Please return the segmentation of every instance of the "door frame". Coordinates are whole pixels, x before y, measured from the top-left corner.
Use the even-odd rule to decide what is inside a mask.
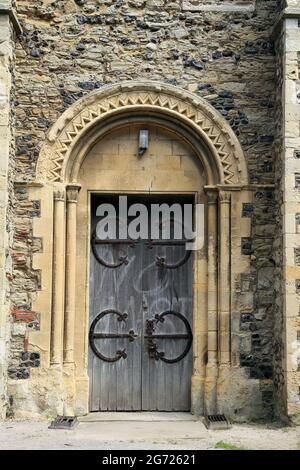
[[[86,274],[87,282],[86,295],[87,317],[87,335],[86,333],[87,350],[86,354],[89,362],[89,350],[90,346],[88,337],[91,311],[90,313],[90,277],[91,245],[90,241],[92,236],[91,227],[91,216],[92,218],[91,207],[92,197],[96,195],[111,195],[118,196],[127,195],[139,197],[145,195],[149,195],[149,191],[139,191],[117,190],[110,191],[96,190],[88,190],[88,232],[86,249],[88,254],[87,259],[87,269]],[[195,370],[194,363],[195,350],[194,341],[194,329],[195,307],[194,288],[193,290],[195,272],[196,266],[195,267],[196,259],[195,252],[191,252],[192,260],[192,316],[192,322],[191,327],[193,335],[192,348],[192,373],[190,378],[191,384],[191,406],[190,412],[193,408],[192,385],[192,381]],[[193,205],[197,203],[199,191],[151,191],[151,195],[160,196],[176,195],[181,196],[189,196],[193,197]],[[203,251],[207,253],[207,230],[205,230],[205,241]],[[88,373],[89,384],[91,379],[89,373],[89,366],[87,367]],[[91,410],[90,395],[89,393],[89,410]],[[205,211],[206,213],[206,206]]]

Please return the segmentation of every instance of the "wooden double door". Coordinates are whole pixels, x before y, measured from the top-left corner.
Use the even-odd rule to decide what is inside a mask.
[[[90,303],[89,342],[90,411],[190,411],[192,363],[192,253],[186,250],[185,240],[175,240],[171,235],[169,240],[154,239],[128,240],[109,239],[104,241],[97,238],[96,227],[99,219],[96,215],[97,207],[104,202],[118,206],[118,198],[114,196],[104,196],[96,195],[92,197],[91,212]],[[191,201],[189,196],[176,196],[136,197],[129,196],[128,204],[140,202],[150,207],[150,203],[178,203],[182,205]]]

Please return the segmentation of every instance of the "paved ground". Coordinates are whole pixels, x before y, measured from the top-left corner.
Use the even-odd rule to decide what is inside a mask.
[[[300,427],[283,427],[273,423],[268,425],[246,424],[236,424],[228,431],[208,431],[201,422],[196,420],[188,413],[94,413],[82,418],[78,427],[74,431],[56,430],[48,429],[49,423],[45,421],[36,422],[32,421],[8,421],[0,424],[0,449],[36,449],[82,449],[125,450],[132,449],[159,450],[174,449],[185,450],[225,448],[232,446],[253,450],[264,449],[300,450]]]

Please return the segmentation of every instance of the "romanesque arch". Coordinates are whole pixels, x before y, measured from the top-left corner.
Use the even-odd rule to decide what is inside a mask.
[[[115,118],[120,115],[136,113],[141,111],[158,116],[165,116],[168,120],[173,121],[194,131],[199,140],[205,144],[209,156],[205,166],[215,168],[216,176],[209,182],[217,184],[234,185],[247,183],[247,169],[242,149],[234,133],[223,117],[211,106],[205,100],[189,92],[171,85],[154,82],[126,82],[116,85],[106,86],[84,97],[69,108],[58,120],[49,132],[48,137],[41,150],[37,166],[37,181],[54,182],[76,182],[76,169],[78,165],[73,159],[72,154],[77,145],[92,128],[100,127],[110,119]]]
[[[106,134],[118,128],[123,120],[129,122],[131,117],[140,116],[144,119],[149,117],[166,128],[174,130],[189,145],[200,159],[206,174],[207,222],[207,245],[204,259],[199,257],[194,268],[195,303],[194,312],[195,349],[194,354],[195,365],[192,380],[192,410],[199,414],[223,410],[232,382],[231,340],[232,282],[246,266],[240,263],[239,258],[233,259],[232,253],[240,252],[240,236],[249,236],[249,227],[240,219],[242,203],[250,200],[246,163],[242,149],[234,133],[222,116],[202,99],[191,93],[173,86],[154,82],[127,82],[105,87],[83,98],[69,108],[58,120],[50,131],[42,147],[37,165],[36,180],[31,186],[31,197],[41,200],[42,216],[34,225],[34,236],[43,238],[44,251],[33,256],[34,267],[41,270],[42,286],[33,307],[43,317],[41,334],[35,335],[35,344],[43,353],[42,362],[47,365],[45,377],[37,378],[46,387],[54,407],[59,414],[84,414],[88,412],[87,333],[88,304],[78,307],[78,295],[84,298],[88,289],[88,274],[81,283],[78,279],[78,273],[88,265],[88,243],[78,246],[78,228],[87,227],[84,241],[88,242],[88,223],[81,221],[82,213],[88,214],[88,202],[83,207],[81,190],[79,171],[91,147]],[[76,320],[81,325],[76,334]]]

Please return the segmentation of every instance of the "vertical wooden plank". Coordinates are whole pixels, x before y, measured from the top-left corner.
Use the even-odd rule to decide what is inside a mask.
[[[192,347],[189,354],[179,362],[171,364],[149,358],[149,355],[144,353],[142,370],[143,376],[143,409],[163,411],[186,411],[190,410],[191,377],[192,373]],[[156,314],[160,314],[167,310],[173,310],[180,313],[192,324],[192,257],[185,264],[175,269],[169,269],[155,265],[154,272],[151,273],[151,288],[147,292],[149,308],[147,318],[154,318]],[[153,262],[157,256],[164,257],[169,264],[174,264],[185,256],[185,246],[171,245],[165,246],[156,246],[150,251]],[[179,356],[184,350],[186,343],[185,339],[156,339],[160,351],[164,351],[167,358],[173,358]],[[157,325],[156,332],[160,334],[175,334],[186,333],[184,323],[173,315],[169,315],[164,322]],[[144,257],[147,263],[152,264],[146,251]]]
[[[99,340],[99,346],[104,354],[110,357],[114,356],[117,350],[126,348],[127,358],[114,363],[102,362],[90,352],[91,398],[91,409],[95,411],[100,410],[137,410],[186,411],[190,409],[190,393],[192,366],[192,351],[180,362],[172,364],[150,358],[145,338],[146,321],[167,310],[172,310],[182,313],[192,325],[192,264],[191,259],[181,267],[169,270],[156,264],[156,256],[164,256],[169,263],[175,263],[185,255],[185,246],[156,246],[151,250],[142,241],[133,248],[122,245],[104,245],[97,248],[108,261],[116,261],[120,255],[128,254],[129,264],[116,269],[106,268],[98,263],[91,254],[91,296],[90,303],[91,317],[90,322],[102,311],[111,307],[129,315],[126,322],[118,322],[116,316],[112,315],[102,320],[98,331],[104,332],[127,333],[132,329],[138,336],[133,343],[124,338]],[[167,357],[179,356],[185,348],[186,339],[156,339],[160,351],[164,351]],[[167,334],[185,333],[184,323],[170,314],[163,323],[159,323],[156,328],[156,333]],[[149,205],[152,200],[147,198]]]
[[[151,319],[150,315],[151,307],[150,302],[151,298],[149,293],[152,286],[151,280],[155,274],[155,270],[152,252],[143,242],[141,251],[142,263],[142,270],[140,276],[140,283],[142,291],[143,322],[143,337],[146,331],[147,320]],[[155,383],[150,382],[150,368],[151,364],[149,360],[148,347],[147,339],[143,338],[142,351],[142,410],[151,410],[151,396],[152,392],[155,387]]]
[[[101,410],[120,410],[124,411],[136,409],[141,409],[141,345],[140,332],[136,322],[141,310],[141,302],[140,295],[136,292],[132,281],[135,273],[139,268],[137,264],[141,263],[141,258],[135,250],[139,250],[139,246],[132,248],[125,244],[117,245],[111,244],[107,245],[97,245],[97,251],[101,257],[111,263],[118,261],[119,257],[128,254],[129,263],[118,268],[108,268],[99,263],[91,252],[91,277],[90,324],[100,312],[109,309],[114,309],[122,313],[126,312],[128,316],[126,322],[120,322],[115,314],[105,316],[98,324],[97,331],[103,333],[127,334],[131,330],[140,335],[131,343],[128,338],[96,339],[97,343],[103,354],[108,357],[114,357],[117,351],[126,349],[127,358],[112,363],[103,361],[90,352],[91,400],[91,407],[94,411]],[[94,217],[93,226],[97,223]]]
[[[132,316],[133,314],[132,328],[137,336],[133,344],[131,343],[132,350],[131,359],[131,375],[130,373],[131,381],[131,411],[142,410],[142,370],[141,372],[142,364],[142,351],[143,329],[143,299],[141,286],[137,279],[143,268],[142,250],[143,248],[141,240],[139,240],[134,249],[134,262],[130,276],[130,281],[132,284]]]

